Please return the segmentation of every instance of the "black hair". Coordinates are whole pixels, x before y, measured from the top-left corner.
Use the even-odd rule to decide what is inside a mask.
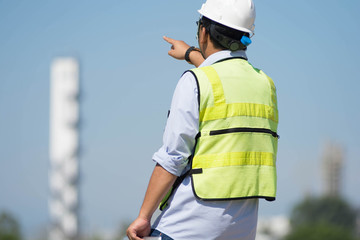
[[[221,24],[210,19],[204,16],[201,19],[199,24],[203,24],[202,25],[210,35],[210,38],[213,43],[215,48],[226,50],[226,49],[235,50],[245,50],[248,48],[240,42],[240,41],[243,36],[250,37],[249,33],[234,29]],[[239,47],[236,49],[231,49],[229,45],[230,44],[226,44],[222,41],[224,37],[227,38],[232,41],[238,43]]]

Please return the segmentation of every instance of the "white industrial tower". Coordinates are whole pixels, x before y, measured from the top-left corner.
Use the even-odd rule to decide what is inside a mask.
[[[56,58],[51,66],[50,103],[50,168],[49,172],[50,190],[50,197],[49,206],[51,221],[51,225],[49,235],[49,240],[75,240],[79,238],[79,192],[78,188],[79,184],[79,132],[78,128],[79,124],[79,64],[74,58]]]

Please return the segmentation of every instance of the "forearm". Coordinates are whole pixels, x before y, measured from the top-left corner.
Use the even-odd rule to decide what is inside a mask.
[[[155,167],[151,177],[149,183],[145,196],[142,206],[140,210],[139,217],[143,219],[150,220],[153,214],[166,194],[170,189],[176,180],[177,176],[170,173],[158,164]]]
[[[202,56],[201,52],[197,51],[193,51],[189,53],[189,58],[191,62],[191,64],[192,64],[196,67],[200,66],[204,60],[203,56]]]

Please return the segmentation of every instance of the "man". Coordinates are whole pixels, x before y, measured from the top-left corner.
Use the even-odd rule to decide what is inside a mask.
[[[163,139],[163,146],[154,154],[153,159],[156,163],[138,218],[128,227],[127,234],[130,239],[141,239],[146,236],[161,236],[161,239],[190,240],[229,239],[255,239],[259,198],[264,198],[270,201],[275,200],[276,192],[276,179],[277,127],[278,119],[276,91],[272,80],[260,70],[253,67],[248,63],[245,51],[251,42],[250,37],[254,31],[255,9],[252,0],[208,0],[199,11],[202,16],[198,23],[198,40],[200,51],[193,47],[189,47],[185,42],[163,37],[172,45],[169,55],[178,59],[184,59],[198,67],[184,73],[175,90]],[[151,228],[150,219],[161,201],[162,212]]]

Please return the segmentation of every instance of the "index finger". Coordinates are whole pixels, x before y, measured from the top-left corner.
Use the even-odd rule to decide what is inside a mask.
[[[163,35],[163,39],[167,42],[171,44],[173,44],[175,40],[171,38],[164,36]]]

